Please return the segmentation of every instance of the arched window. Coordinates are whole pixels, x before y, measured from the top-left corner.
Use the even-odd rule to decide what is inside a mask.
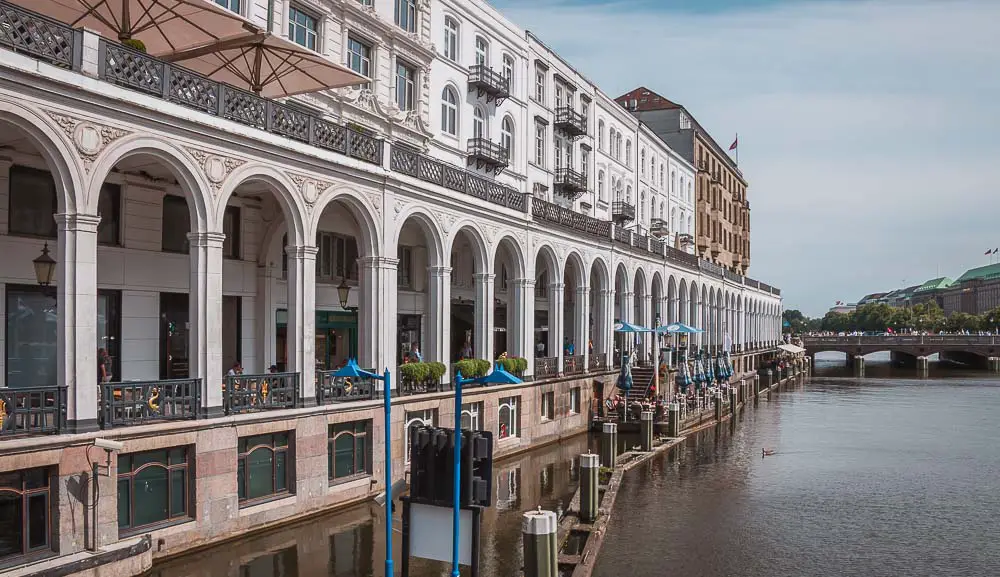
[[[507,151],[509,164],[512,166],[514,157],[514,127],[513,120],[508,116],[503,119],[501,130],[501,146]]]
[[[629,141],[626,141],[625,148],[625,162],[627,165],[631,165],[631,157],[632,147],[630,139]]]
[[[597,137],[597,145],[599,150],[604,150],[604,136],[605,126],[603,120],[599,120],[598,124]]]
[[[657,199],[655,194],[651,194],[650,200],[651,202],[649,217],[652,219],[656,217],[656,213]]]
[[[445,18],[444,37],[444,55],[447,59],[457,62],[459,58],[458,47],[458,33],[459,27],[456,20],[449,16]]]
[[[489,46],[487,41],[482,36],[477,36],[475,44],[476,46],[476,64],[488,67],[489,65]]]
[[[645,204],[646,200],[645,195],[645,191],[641,191],[638,205],[639,217],[639,222],[642,222],[644,220]]]
[[[486,131],[485,130],[485,115],[481,107],[477,107],[474,109],[473,128],[473,138],[485,138]]]
[[[688,216],[687,218],[687,222],[686,233],[690,235],[691,234],[693,233],[693,223],[692,216]]]
[[[632,188],[629,184],[626,188],[626,202],[630,203],[632,202],[631,197]]]
[[[452,136],[457,136],[457,128],[458,124],[457,120],[458,110],[457,104],[458,98],[452,87],[445,87],[442,94],[441,113],[441,131]]]
[[[675,206],[671,211],[671,220],[670,231],[677,231],[677,210]]]
[[[659,217],[662,221],[664,219],[665,209],[665,205],[663,201],[661,201],[659,205],[659,210],[658,215],[659,213]]]
[[[641,174],[644,178],[646,174],[645,169],[646,152],[644,148],[642,148],[640,154],[640,167]]]
[[[690,181],[689,180],[687,187],[687,199],[688,203],[694,202],[693,201],[692,185]]]
[[[600,170],[597,175],[597,179],[598,197],[600,201],[605,201],[605,178],[604,171]]]
[[[678,195],[677,185],[676,172],[671,170],[670,191],[671,195]]]
[[[654,181],[655,176],[655,172],[656,162],[655,156],[651,155],[650,160],[650,168],[649,175],[650,181]],[[660,185],[662,188],[662,181]]]
[[[514,59],[509,55],[503,55],[503,75],[508,81],[508,89],[512,91],[514,88]]]

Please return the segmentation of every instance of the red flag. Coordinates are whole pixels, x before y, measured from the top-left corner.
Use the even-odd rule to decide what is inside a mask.
[[[738,145],[738,136],[737,136],[729,148],[729,152],[737,149]]]

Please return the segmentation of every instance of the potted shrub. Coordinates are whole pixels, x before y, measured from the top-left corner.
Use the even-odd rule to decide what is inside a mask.
[[[133,38],[126,38],[121,41],[121,44],[134,50],[138,52],[144,53],[148,52],[144,44],[141,40]]]

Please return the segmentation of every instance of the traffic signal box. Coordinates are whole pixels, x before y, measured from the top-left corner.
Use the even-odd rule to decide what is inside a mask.
[[[449,507],[453,505],[454,477],[454,429],[426,426],[413,426],[410,430],[410,500],[415,503],[421,503]],[[491,432],[462,430],[461,457],[460,505],[464,509],[471,506],[492,507],[492,482],[493,440]]]

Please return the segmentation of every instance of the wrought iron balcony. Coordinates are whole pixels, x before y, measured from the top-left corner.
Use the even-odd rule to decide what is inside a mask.
[[[22,387],[14,388],[0,387],[0,437],[39,434],[58,434],[66,429],[66,410],[67,388],[63,386],[45,386],[43,387]]]
[[[495,101],[499,104],[510,95],[510,82],[508,78],[483,64],[478,64],[470,67],[468,79],[469,86],[476,89],[478,97],[486,97],[488,101]]]
[[[223,407],[226,414],[246,413],[267,410],[293,408],[299,406],[301,397],[299,373],[274,373],[267,374],[227,376],[224,386]]]
[[[555,127],[573,138],[587,134],[588,125],[586,116],[576,111],[570,106],[557,107],[555,118]]]
[[[628,202],[620,201],[615,201],[612,205],[612,219],[615,223],[619,224],[633,221],[635,218],[636,210],[634,205]]]
[[[668,224],[664,219],[655,218],[651,220],[650,228],[650,232],[653,236],[658,237],[669,236],[669,229]]]
[[[475,164],[478,169],[486,168],[498,174],[509,165],[509,151],[500,145],[484,138],[473,138],[468,141],[468,152],[467,163],[470,165]]]
[[[556,170],[554,185],[554,191],[558,194],[570,199],[574,200],[578,198],[587,190],[587,176],[568,168],[560,168]]]
[[[100,426],[104,429],[127,426],[159,421],[197,419],[201,404],[201,379],[173,379],[168,380],[119,382],[105,383],[101,385],[100,413]]]

